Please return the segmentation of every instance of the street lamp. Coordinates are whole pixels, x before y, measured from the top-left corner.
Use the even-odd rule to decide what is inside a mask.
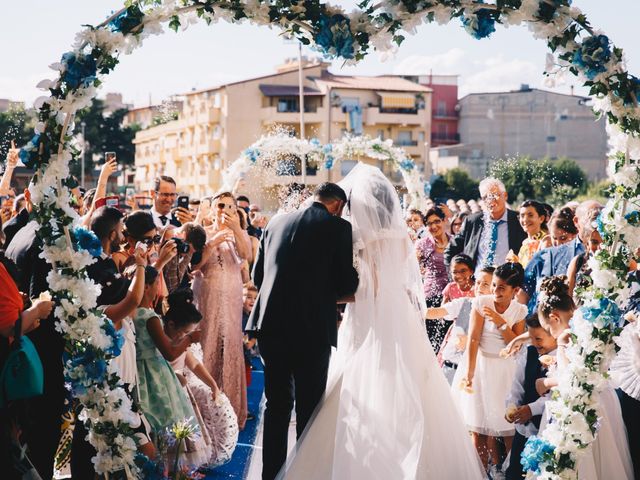
[[[83,141],[82,155],[81,164],[81,181],[80,183],[84,189],[85,187],[85,170],[86,156],[87,144],[86,140],[85,131],[86,123],[82,120],[81,125]]]

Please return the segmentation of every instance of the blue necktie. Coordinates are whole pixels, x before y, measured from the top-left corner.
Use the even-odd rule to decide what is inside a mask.
[[[498,227],[502,220],[495,221],[491,219],[490,224],[490,239],[489,248],[485,262],[486,266],[493,266],[495,261],[495,256],[497,247],[498,235]]]

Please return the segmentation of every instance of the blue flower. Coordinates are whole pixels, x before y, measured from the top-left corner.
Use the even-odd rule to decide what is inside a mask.
[[[545,440],[534,435],[529,438],[521,455],[521,464],[525,471],[531,471],[537,474],[540,473],[540,463],[544,461],[546,457],[553,455],[554,451],[554,447]]]
[[[334,157],[330,155],[327,155],[325,158],[325,167],[328,171],[329,170],[333,167],[334,163]]]
[[[400,168],[406,171],[410,171],[414,169],[415,165],[414,161],[409,158],[404,158],[399,164]]]
[[[333,149],[332,144],[325,144],[322,150],[325,155],[326,155],[332,152]]]
[[[476,39],[480,39],[488,37],[491,33],[495,32],[495,20],[491,10],[482,8],[473,13],[461,17],[463,25],[466,31]]]
[[[97,351],[90,347],[83,352],[80,352],[71,358],[66,360],[67,369],[75,373],[74,377],[68,376],[66,380],[71,384],[71,389],[74,394],[86,392],[86,387],[97,384],[101,384],[105,381],[107,373],[107,364],[105,360],[97,355]],[[77,375],[80,371],[84,375]]]
[[[320,140],[316,138],[313,138],[310,140],[310,144],[314,147],[318,148],[321,144]]]
[[[640,212],[636,210],[625,215],[625,218],[630,225],[634,226],[638,226],[640,223]]]
[[[610,42],[607,36],[603,35],[592,36],[584,40],[582,44],[574,53],[572,63],[577,66],[582,70],[586,77],[592,80],[600,73],[605,72],[606,68],[605,64],[610,60],[611,56]]]
[[[260,154],[260,153],[257,149],[253,148],[247,148],[244,152],[245,155],[249,158],[252,163],[256,162]]]
[[[81,86],[86,87],[90,86],[96,79],[97,67],[96,60],[92,55],[76,54],[73,52],[68,52],[62,55],[61,63],[65,66],[62,76],[62,79],[70,89],[75,89]]]
[[[115,18],[109,22],[108,26],[111,31],[116,32],[120,32],[126,35],[136,28],[141,24],[145,14],[140,9],[137,3],[134,3]]]
[[[137,453],[134,460],[136,465],[140,468],[140,478],[144,478],[146,480],[166,480],[167,478],[164,474],[164,463],[161,461],[154,462],[146,456],[140,453]]]
[[[426,197],[428,197],[430,196],[431,188],[431,184],[428,182],[424,182],[423,189],[423,191]]]
[[[341,14],[337,14],[330,16],[322,16],[319,22],[319,27],[314,38],[315,43],[319,46],[324,53],[328,55],[348,59],[354,58],[354,41],[350,26],[350,20]]]
[[[113,357],[116,357],[120,355],[122,348],[124,344],[124,338],[122,330],[116,330],[114,325],[111,320],[107,319],[107,321],[103,323],[102,327],[101,327],[107,336],[111,337],[112,341],[112,345],[106,349],[105,348],[105,353]]]
[[[605,229],[604,222],[602,216],[602,214],[599,214],[596,220],[596,226],[598,233],[602,236],[604,236],[606,232]]]
[[[81,227],[76,227],[71,232],[75,241],[74,242],[74,251],[86,250],[94,257],[99,257],[102,253],[102,246],[100,241],[96,235],[91,231]]]
[[[591,302],[580,308],[584,319],[591,323],[595,323],[597,321],[606,327],[614,325],[619,325],[623,319],[622,314],[617,304],[606,298],[602,298],[597,301]]]
[[[19,153],[19,157],[21,161],[26,167],[31,168],[35,166],[34,163],[35,159],[38,157],[39,153],[40,138],[41,138],[40,134],[35,134],[29,142],[25,146],[21,148]]]

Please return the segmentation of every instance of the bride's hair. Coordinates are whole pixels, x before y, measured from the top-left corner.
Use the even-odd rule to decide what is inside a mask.
[[[566,312],[572,312],[575,308],[575,304],[570,294],[566,276],[552,276],[544,279],[541,284],[540,289],[540,293],[538,299],[538,312],[543,318],[547,318],[555,310]]]

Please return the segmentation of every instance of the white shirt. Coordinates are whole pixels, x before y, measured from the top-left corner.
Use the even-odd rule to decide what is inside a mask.
[[[164,215],[166,217],[166,221],[164,224],[161,218],[162,214],[158,213],[154,205],[149,211],[153,217],[154,223],[158,229],[162,229],[170,224],[171,216],[171,212],[168,213],[170,214]]]
[[[498,266],[504,263],[509,251],[508,213],[508,209],[505,209],[503,216],[499,219],[497,241],[493,264]],[[476,276],[484,266],[489,253],[489,247],[491,243],[491,222],[494,221],[487,213],[484,217],[484,225],[480,243],[478,246],[478,251],[476,271]]]
[[[524,393],[524,385],[527,356],[527,348],[523,347],[516,358],[516,371],[512,385],[511,390],[506,398],[505,403],[507,408],[511,405],[522,406]],[[527,438],[538,433],[538,429],[531,421],[526,424],[514,424],[516,431]],[[540,397],[535,401],[528,404],[533,416],[542,415],[549,394]],[[556,349],[547,355],[556,356]]]

